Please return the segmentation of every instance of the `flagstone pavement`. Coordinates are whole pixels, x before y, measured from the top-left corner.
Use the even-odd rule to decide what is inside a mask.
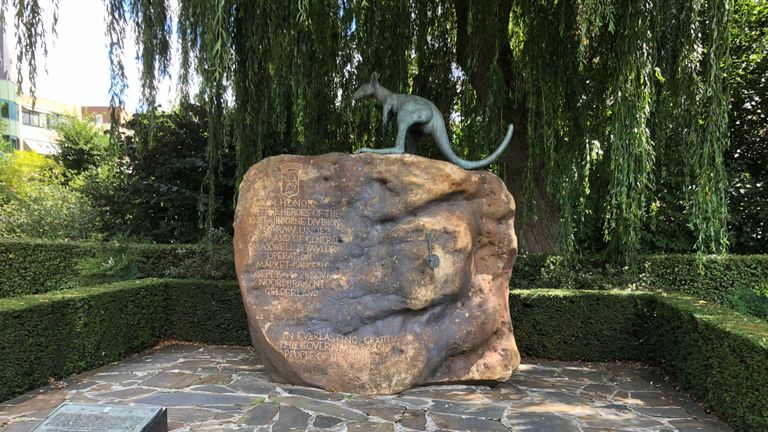
[[[429,431],[469,431],[584,432],[629,431],[668,432],[717,432],[732,431],[727,425],[708,414],[704,408],[676,390],[650,369],[629,363],[578,363],[526,360],[509,381],[491,387],[482,385],[444,385],[415,388],[394,396],[363,396],[274,383],[270,381],[254,351],[248,348],[177,344],[165,344],[125,360],[102,367],[28,393],[0,405],[0,432],[28,432],[62,402],[140,404],[168,407],[169,431],[334,431],[338,432]]]

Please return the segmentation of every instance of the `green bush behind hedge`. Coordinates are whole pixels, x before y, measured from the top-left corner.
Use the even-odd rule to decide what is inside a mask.
[[[11,240],[0,241],[0,298],[36,294],[88,285],[150,277],[167,278],[218,280],[235,281],[232,245],[175,245],[129,244]]]
[[[529,289],[548,288],[597,290],[608,289],[632,289],[636,290],[680,292],[697,298],[724,305],[741,312],[768,320],[768,255],[740,255],[706,256],[690,254],[686,255],[653,255],[640,257],[638,266],[634,269],[615,267],[604,263],[594,257],[575,257],[568,259],[558,256],[534,255],[522,255],[517,258],[511,281],[511,289]]]

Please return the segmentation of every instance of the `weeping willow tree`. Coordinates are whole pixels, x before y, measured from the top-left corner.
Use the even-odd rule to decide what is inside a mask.
[[[669,223],[691,235],[689,248],[704,252],[723,252],[727,249],[724,149],[728,144],[728,95],[725,78],[729,61],[729,0],[509,0],[474,2],[463,0],[304,0],[287,2],[260,0],[151,0],[104,0],[108,15],[106,30],[110,43],[113,105],[121,105],[125,91],[124,42],[131,35],[138,41],[144,109],[151,111],[155,107],[157,80],[168,73],[174,44],[179,48],[181,96],[198,98],[209,109],[208,156],[208,188],[212,190],[222,155],[229,147],[225,131],[231,129],[240,175],[261,158],[280,153],[314,154],[387,144],[393,135],[380,132],[380,113],[373,105],[352,106],[349,95],[376,70],[382,83],[396,92],[420,94],[433,100],[449,118],[455,152],[470,160],[487,155],[496,145],[510,120],[517,128],[509,151],[495,167],[518,199],[525,224],[522,237],[523,251],[549,250],[556,234],[564,252],[599,251],[629,262],[637,254],[654,214],[677,208],[679,216]],[[35,53],[46,48],[41,4],[36,0],[14,0],[18,33],[18,63],[30,65],[30,81],[34,87]],[[440,157],[430,145],[422,145],[421,155]],[[199,82],[198,94],[190,96],[191,82]]]

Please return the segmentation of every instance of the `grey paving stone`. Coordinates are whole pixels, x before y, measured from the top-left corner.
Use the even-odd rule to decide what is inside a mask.
[[[730,428],[707,413],[706,408],[676,390],[651,369],[625,364],[546,362],[525,365],[508,381],[492,387],[481,385],[444,385],[412,389],[395,396],[348,395],[299,386],[279,386],[272,382],[251,350],[243,348],[182,345],[164,347],[63,380],[68,386],[63,389],[47,386],[0,404],[0,431],[28,430],[64,400],[91,403],[122,402],[169,406],[169,424],[179,432],[236,430],[245,431],[306,431],[312,419],[310,430],[351,431],[472,431],[519,430],[523,432],[570,431],[577,422],[584,432],[678,432],[733,432]],[[272,398],[283,399],[283,404],[270,402]],[[486,418],[505,416],[501,422]],[[139,386],[143,381],[156,387]]]
[[[631,392],[640,391],[656,391],[660,390],[658,385],[650,382],[639,376],[630,380],[620,381],[616,383],[617,389]]]
[[[419,398],[433,400],[456,401],[482,401],[486,400],[482,395],[472,390],[441,390],[419,389],[421,390],[403,394],[411,398]]]
[[[210,375],[203,374],[203,376],[199,380],[194,383],[197,385],[214,384],[223,385],[229,385],[232,381],[232,374],[221,373],[215,372],[211,372]]]
[[[581,432],[623,432],[625,431],[614,429],[616,428],[611,428],[583,427]],[[671,430],[660,430],[657,432],[674,432]]]
[[[348,397],[346,394],[330,392],[318,389],[305,387],[281,386],[282,389],[293,395],[308,397],[313,399],[329,401],[341,401]]]
[[[197,381],[201,378],[201,375],[182,372],[159,372],[154,374],[140,383],[141,386],[158,388],[181,389],[189,386]]]
[[[344,420],[334,417],[325,416],[321,415],[317,415],[313,422],[313,427],[323,429],[329,428],[334,426],[342,422]]]
[[[557,378],[562,376],[562,367],[547,367],[537,363],[522,364],[519,369],[514,373],[523,376],[532,377],[549,378]]]
[[[461,431],[476,431],[499,432],[508,432],[508,428],[498,421],[468,417],[461,417],[447,414],[435,413],[428,414],[437,427],[441,429]]]
[[[301,396],[281,396],[272,398],[275,401],[280,403],[294,406],[305,410],[330,416],[342,418],[347,420],[360,421],[367,420],[368,416],[337,404],[325,401],[321,401]]]
[[[243,393],[259,395],[265,395],[274,392],[277,386],[275,384],[267,382],[259,378],[237,378],[227,387],[229,387]]]
[[[460,403],[441,401],[434,401],[432,406],[427,411],[457,415],[489,419],[500,420],[503,416],[506,407],[489,403]]]
[[[156,391],[156,390],[138,387],[131,387],[125,389],[110,391],[89,393],[94,398],[104,400],[114,399],[123,400],[128,400],[137,397],[147,395]]]
[[[183,360],[173,364],[172,368],[177,370],[189,372],[196,372],[202,369],[210,366],[216,363],[210,359],[189,359],[187,360]]]
[[[658,417],[670,419],[682,419],[693,418],[693,416],[684,409],[679,407],[637,407],[633,410],[642,414],[654,417]]]
[[[104,401],[96,399],[89,396],[85,393],[75,393],[67,397],[67,402],[78,403],[99,403]]]
[[[119,373],[101,373],[93,375],[90,379],[96,381],[100,382],[113,383],[119,383],[134,379],[141,377],[139,374],[128,372],[121,372]]]
[[[190,407],[203,406],[231,406],[233,405],[246,406],[250,405],[256,400],[252,397],[237,395],[228,395],[181,392],[169,392],[167,393],[158,393],[138,398],[133,401],[141,404],[156,405],[170,407],[186,406]]]
[[[601,396],[606,398],[611,396],[616,393],[617,389],[615,385],[611,384],[593,384],[586,385],[582,390],[584,392],[590,393]]]
[[[577,382],[570,381],[566,378],[551,379],[528,377],[517,377],[513,374],[511,381],[513,383],[524,389],[558,390],[575,392],[581,390],[585,384]]]
[[[638,429],[642,428],[647,429],[660,427],[665,425],[660,419],[632,414],[625,415],[601,416],[585,416],[579,417],[579,420],[587,426],[618,429],[628,429],[633,428]]]
[[[304,431],[307,429],[310,415],[298,408],[288,405],[281,405],[279,409],[278,419],[272,427],[271,432],[277,432]]]
[[[362,412],[368,416],[372,416],[395,423],[402,415],[406,408],[403,406],[396,403],[396,400],[362,399],[358,399],[352,398],[352,399],[344,401],[344,405]]]
[[[601,383],[605,381],[605,376],[598,371],[592,370],[588,368],[580,368],[568,367],[561,370],[561,375],[571,381],[581,382],[588,383]]]
[[[406,410],[403,414],[401,419],[399,422],[402,426],[419,431],[426,431],[426,415],[425,411],[417,410]]]
[[[570,405],[578,405],[591,404],[596,399],[588,393],[579,394],[562,392],[560,391],[549,391],[547,392],[542,392],[541,395],[543,399],[549,402]]]
[[[218,412],[202,408],[184,407],[169,407],[167,411],[168,419],[170,421],[178,421],[187,424],[194,424],[213,420],[217,420],[233,418],[234,416],[230,414]]]
[[[347,432],[391,432],[395,429],[393,425],[389,423],[355,422],[350,422],[346,424]]]
[[[511,431],[518,432],[529,432],[579,432],[579,426],[577,421],[572,418],[567,418],[555,414],[545,413],[512,413],[507,419]]]
[[[672,420],[668,423],[676,428],[678,432],[719,432],[730,431],[733,429],[722,429],[712,425],[706,422],[702,422],[694,420]]]
[[[261,403],[245,412],[237,421],[238,424],[245,424],[253,426],[262,426],[271,424],[278,412],[280,407],[278,404],[266,402],[265,403]]]
[[[66,399],[66,392],[59,390],[50,390],[47,392],[36,392],[30,397],[17,398],[7,403],[0,406],[0,416],[7,417],[16,417],[21,416],[37,418],[42,418],[59,405]]]
[[[28,421],[16,422],[9,424],[4,425],[0,421],[0,431],[5,432],[28,432],[32,430],[40,421],[36,420],[34,421]]]
[[[614,402],[625,404],[636,405],[644,407],[665,407],[674,406],[674,401],[661,392],[655,391],[637,391],[629,392],[619,391],[613,398]]]
[[[427,399],[421,399],[409,397],[398,397],[398,402],[408,407],[413,407],[420,408],[427,407],[431,404],[431,400]]]
[[[66,380],[67,385],[65,388],[68,392],[77,391],[83,391],[87,390],[92,387],[99,384],[99,382],[93,380],[81,379],[75,379],[71,380]]]
[[[232,393],[236,393],[236,391],[226,386],[220,385],[194,385],[188,388],[190,391],[201,392],[216,393],[225,394]]]

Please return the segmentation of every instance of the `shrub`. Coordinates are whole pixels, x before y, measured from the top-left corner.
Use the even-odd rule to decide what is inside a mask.
[[[63,167],[51,159],[32,152],[15,152],[0,155],[0,237],[35,239],[80,240],[96,238],[96,214],[89,201],[76,189],[63,185]]]

